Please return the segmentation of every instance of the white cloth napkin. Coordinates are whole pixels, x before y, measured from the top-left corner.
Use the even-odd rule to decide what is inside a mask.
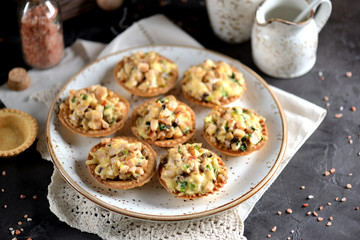
[[[298,97],[274,87],[271,87],[283,106],[288,126],[288,143],[284,158],[278,170],[268,183],[260,191],[236,208],[208,219],[189,221],[185,223],[171,223],[159,226],[155,224],[138,220],[130,220],[117,214],[101,209],[75,192],[55,171],[49,189],[48,198],[50,202],[50,208],[61,220],[66,222],[71,226],[84,231],[95,233],[106,239],[116,239],[118,235],[132,239],[139,239],[140,235],[144,238],[155,239],[165,236],[175,239],[179,238],[186,239],[196,238],[201,239],[239,239],[243,232],[242,223],[250,213],[256,203],[279,175],[296,152],[321,123],[326,114],[326,110]],[[25,111],[35,117],[39,124],[38,143],[37,148],[44,159],[50,159],[45,143],[46,117],[51,103],[59,88],[73,75],[91,61],[114,52],[136,46],[156,44],[173,44],[202,47],[201,45],[162,15],[156,15],[135,23],[106,46],[103,44],[79,40],[70,47],[66,49],[64,58],[58,65],[51,69],[45,70],[32,70],[28,72],[33,83],[27,90],[20,92],[10,91],[6,84],[0,87],[0,98],[8,108],[13,108]],[[107,215],[101,218],[97,218],[86,224],[87,216],[80,216],[70,211],[75,203],[79,209],[85,208],[94,215]],[[114,226],[112,230],[108,230],[109,226],[102,223],[110,219],[115,222],[123,221]],[[179,232],[189,230],[193,232],[170,237],[175,228]],[[231,226],[230,229],[222,227],[219,221],[238,226]],[[210,232],[205,234],[201,230],[204,226],[213,228]],[[129,230],[134,224],[140,226],[133,231]],[[141,228],[149,229],[147,232]],[[82,203],[78,197],[86,203]],[[235,234],[230,232],[235,230]],[[153,230],[157,227],[158,231]]]

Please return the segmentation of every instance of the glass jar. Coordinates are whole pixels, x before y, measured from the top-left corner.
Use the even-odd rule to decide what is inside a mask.
[[[23,55],[25,62],[32,67],[41,68],[49,68],[57,64],[62,59],[64,52],[64,46],[62,25],[60,15],[59,7],[56,1],[52,0],[25,0],[19,7],[18,16]]]

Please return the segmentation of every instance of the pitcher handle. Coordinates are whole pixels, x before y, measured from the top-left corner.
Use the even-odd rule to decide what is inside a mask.
[[[316,11],[314,18],[317,28],[318,33],[320,32],[328,20],[330,16],[332,9],[332,5],[330,1],[331,0],[322,0],[317,7],[318,8],[314,10]]]

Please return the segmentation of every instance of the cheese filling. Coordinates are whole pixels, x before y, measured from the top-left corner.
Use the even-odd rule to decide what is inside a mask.
[[[137,179],[145,173],[144,170],[148,164],[148,155],[147,150],[143,148],[141,142],[131,143],[123,139],[113,139],[105,138],[101,140],[102,146],[94,152],[90,152],[92,159],[86,161],[86,165],[96,164],[95,174],[101,177],[101,179],[113,179],[126,180]]]
[[[226,167],[219,164],[217,156],[210,151],[201,147],[201,143],[189,144],[179,145],[169,150],[167,155],[161,160],[164,167],[160,177],[165,183],[168,189],[174,192],[179,192],[179,195],[187,195],[189,196],[197,194],[204,194],[212,192],[217,182],[226,182]]]
[[[222,61],[215,62],[211,60],[207,60],[203,63],[193,67],[189,68],[184,74],[183,83],[184,92],[185,91],[192,97],[196,99],[201,101],[214,103],[220,106],[220,102],[228,99],[229,98],[242,95],[245,89],[245,81],[242,73],[235,69],[230,65]]]
[[[157,140],[172,139],[178,138],[188,134],[192,131],[192,117],[191,113],[187,110],[185,105],[179,104],[174,96],[166,96],[158,99],[154,102],[141,109],[138,113],[138,116],[136,120],[136,127],[139,134],[143,139],[150,139],[153,141]]]
[[[262,141],[268,137],[262,134],[262,127],[260,122],[265,122],[265,119],[255,114],[254,110],[237,107],[216,107],[210,115],[205,118],[205,132],[210,135],[210,140],[234,151],[245,151],[252,148]]]
[[[84,130],[94,130],[107,129],[117,122],[123,119],[124,115],[123,114],[125,107],[124,103],[120,101],[119,97],[116,96],[112,91],[108,91],[108,89],[99,85],[92,85],[86,89],[76,90],[70,90],[68,101],[69,108],[71,112],[69,116],[70,120],[70,123],[77,127],[77,126],[81,126]],[[65,107],[64,102],[60,107],[62,108]]]
[[[125,86],[130,89],[135,88],[135,87],[142,90],[145,90],[153,88],[161,88],[165,87],[168,81],[178,69],[177,65],[158,54],[152,51],[145,53],[140,51],[135,54],[131,56],[127,57],[123,59],[124,64],[120,71],[117,74],[118,79],[125,82]]]

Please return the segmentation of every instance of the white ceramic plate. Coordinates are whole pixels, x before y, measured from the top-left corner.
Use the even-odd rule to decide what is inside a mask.
[[[167,46],[148,46],[130,49],[112,54],[96,61],[86,67],[77,74],[64,86],[55,99],[50,110],[47,122],[47,144],[54,163],[66,181],[77,191],[92,201],[105,208],[132,217],[151,220],[171,221],[192,219],[212,215],[229,209],[241,203],[253,195],[265,185],[273,175],[279,166],[285,151],[287,136],[286,122],[283,111],[278,101],[263,79],[251,70],[237,61],[228,57],[212,51],[197,48],[165,45]],[[140,51],[155,51],[174,61],[179,67],[179,75],[181,80],[183,72],[191,66],[201,63],[206,59],[223,60],[233,65],[243,73],[247,83],[247,90],[241,99],[232,104],[254,109],[259,114],[265,117],[269,136],[267,143],[261,150],[244,157],[228,157],[213,149],[207,144],[202,135],[203,120],[211,109],[195,105],[185,100],[180,90],[179,84],[169,92],[194,109],[197,119],[195,135],[188,142],[203,143],[203,147],[211,149],[222,157],[228,168],[228,182],[221,191],[213,195],[193,200],[181,200],[170,194],[163,188],[155,177],[147,184],[141,187],[129,190],[119,190],[106,188],[97,182],[90,174],[85,164],[88,152],[92,146],[99,142],[101,138],[87,138],[73,133],[61,124],[57,115],[60,103],[66,99],[70,89],[78,89],[87,87],[93,84],[102,84],[128,99],[131,104],[131,110],[148,99],[131,95],[117,84],[113,76],[113,67],[124,57]],[[128,119],[123,129],[111,136],[134,136],[131,132]],[[153,146],[160,157],[167,150]]]

